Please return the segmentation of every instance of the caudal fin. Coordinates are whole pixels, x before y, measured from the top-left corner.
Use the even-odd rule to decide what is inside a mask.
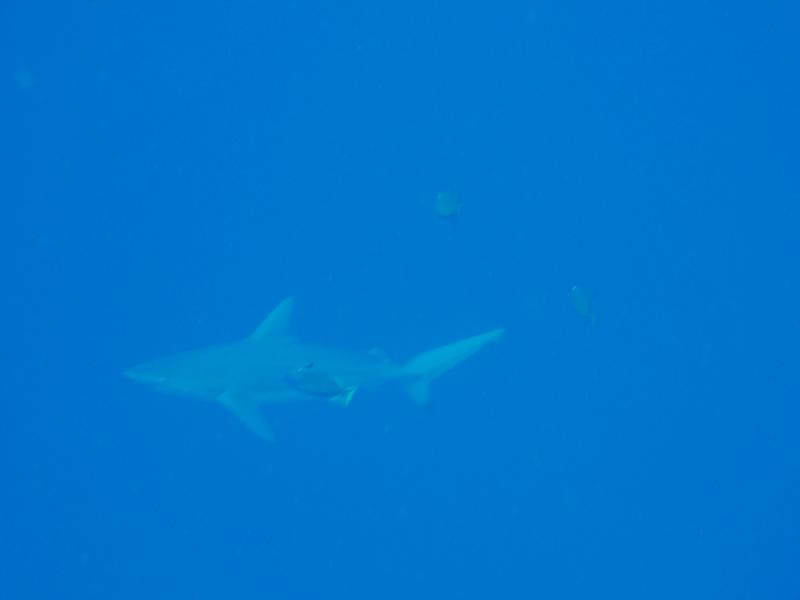
[[[485,333],[452,343],[420,354],[409,360],[405,367],[406,374],[412,378],[409,387],[409,393],[413,400],[419,404],[426,404],[429,400],[429,385],[436,378],[472,355],[489,343],[499,340],[503,333],[504,329],[496,329]]]

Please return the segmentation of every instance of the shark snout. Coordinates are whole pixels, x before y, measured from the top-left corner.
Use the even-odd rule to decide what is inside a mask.
[[[166,381],[165,377],[153,373],[149,373],[145,370],[138,367],[133,367],[123,371],[123,376],[131,380],[144,384],[155,386],[161,385]]]

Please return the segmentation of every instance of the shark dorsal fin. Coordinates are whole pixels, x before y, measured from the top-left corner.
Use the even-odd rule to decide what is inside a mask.
[[[287,297],[273,309],[271,313],[267,316],[252,334],[250,339],[259,340],[269,337],[288,335],[293,307],[293,297]]]

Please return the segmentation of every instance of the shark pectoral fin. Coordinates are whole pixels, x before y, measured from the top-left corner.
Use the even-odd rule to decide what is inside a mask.
[[[348,406],[351,401],[353,396],[357,390],[357,386],[348,386],[343,389],[342,392],[330,398],[331,401],[339,405],[344,407]]]
[[[266,423],[259,410],[259,404],[239,397],[229,392],[225,392],[219,397],[219,401],[225,406],[241,421],[260,437],[268,442],[274,442],[276,438],[274,433]]]

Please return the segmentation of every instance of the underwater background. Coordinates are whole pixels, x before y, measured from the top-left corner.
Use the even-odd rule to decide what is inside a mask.
[[[0,240],[2,339],[0,419],[0,598],[800,598],[800,420],[798,218],[798,10],[792,2],[697,1],[312,3],[4,0],[0,6]],[[281,440],[266,445],[217,405],[163,395],[122,379],[121,371],[142,360],[245,336],[288,294],[297,300],[297,335],[360,352],[378,346],[397,359],[502,325],[507,336],[434,383],[432,406],[422,409],[393,387],[355,397],[350,407],[290,406],[267,409]]]

